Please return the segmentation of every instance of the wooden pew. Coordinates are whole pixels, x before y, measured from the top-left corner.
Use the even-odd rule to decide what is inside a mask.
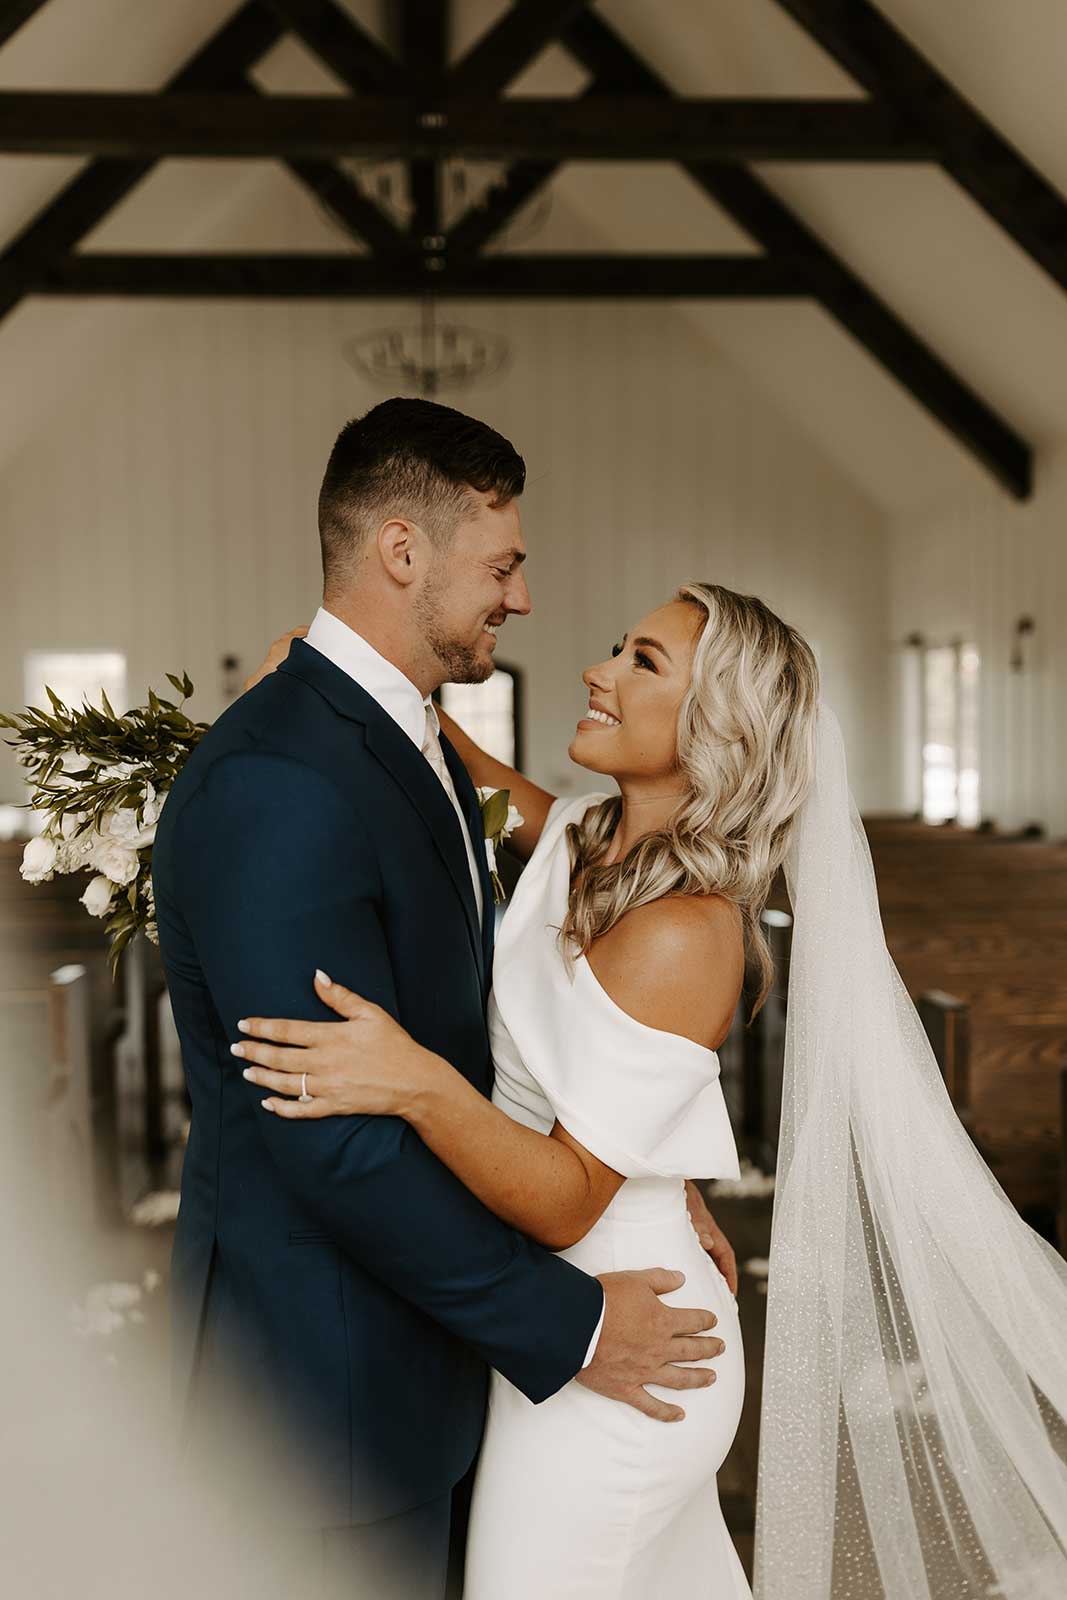
[[[45,1095],[45,1177],[51,1254],[57,1266],[68,1266],[67,1251],[76,1249],[97,1217],[91,1085],[91,987],[85,966],[71,964],[53,971],[49,996],[50,1060]]]
[[[941,990],[930,990],[921,994],[915,1005],[928,1037],[954,1108],[961,1122],[973,1136],[973,1115],[970,1102],[970,1030],[967,1003]]]
[[[89,916],[79,902],[87,880],[85,875],[60,876],[45,884],[29,885],[18,874],[24,846],[23,841],[0,841],[0,987],[9,1011],[16,1003],[11,996],[49,992],[52,972],[68,966],[83,966],[89,993],[89,1084],[95,1203],[103,1219],[116,1222],[119,1216],[115,1179],[115,1154],[113,1046],[122,1021],[122,992],[113,984],[107,964],[107,943],[101,922]]]
[[[1057,1243],[1062,1254],[1067,1258],[1067,1065],[1060,1071],[1060,1142],[1059,1165],[1059,1191],[1057,1221]]]
[[[140,935],[125,950],[121,972],[124,1000],[124,1023],[115,1047],[115,1083],[119,1202],[125,1215],[147,1192],[179,1186],[183,1131],[188,1103],[163,970],[157,947]]]
[[[0,1087],[3,1093],[4,1113],[0,1120],[0,1157],[5,1175],[14,1174],[14,1180],[4,1184],[0,1233],[15,1254],[24,1251],[36,1261],[43,1260],[48,1244],[45,1179],[46,1165],[46,1109],[50,1067],[50,993],[47,981],[39,987],[0,991]]]
[[[909,992],[915,997],[931,986],[949,991],[967,1004],[971,1035],[970,1097],[974,1136],[996,1177],[1028,1220],[1050,1237],[1056,1202],[1058,1162],[1058,1078],[1067,1042],[1067,847],[1057,844],[929,828],[904,838],[900,830],[872,829],[871,840],[887,942]]]

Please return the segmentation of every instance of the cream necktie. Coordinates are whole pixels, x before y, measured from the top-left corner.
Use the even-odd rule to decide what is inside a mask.
[[[483,914],[483,900],[477,864],[474,854],[469,829],[452,780],[440,743],[440,725],[434,705],[431,699],[426,705],[426,725],[421,749],[422,753],[437,775],[449,798],[459,820],[473,886],[480,924]]]

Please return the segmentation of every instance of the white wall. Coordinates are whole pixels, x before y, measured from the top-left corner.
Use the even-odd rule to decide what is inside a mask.
[[[961,637],[979,646],[982,665],[980,712],[982,811],[1005,829],[1038,820],[1055,836],[1067,832],[1067,636],[1063,624],[1067,595],[1067,446],[1060,445],[1039,456],[1035,495],[1022,505],[993,489],[978,490],[949,509],[914,520],[895,519],[891,526],[891,624],[894,641],[918,630],[935,643]],[[1016,620],[1025,615],[1035,618],[1036,632],[1025,644],[1025,671],[1010,670]],[[898,782],[898,804],[909,803]]]
[[[679,313],[666,307],[547,304],[454,308],[462,319],[507,333],[515,353],[510,373],[491,386],[443,398],[490,421],[512,438],[527,458],[530,482],[523,505],[534,613],[506,626],[499,655],[529,669],[528,767],[542,782],[574,790],[587,781],[564,753],[585,696],[578,677],[639,614],[694,577],[758,593],[813,640],[849,742],[853,786],[861,806],[886,805],[889,784],[887,556],[882,518]],[[276,634],[309,619],[320,597],[314,502],[328,451],[341,424],[379,399],[346,365],[339,348],[354,333],[412,316],[411,306],[187,303],[161,307],[100,365],[70,375],[69,397],[0,475],[0,554],[6,589],[0,643],[0,706],[22,703],[21,655],[30,647],[119,648],[128,654],[131,698],[137,700],[169,670],[188,669],[197,687],[192,712],[209,720],[222,708],[219,659],[232,651],[251,669]],[[17,798],[18,772],[2,753],[0,799]]]

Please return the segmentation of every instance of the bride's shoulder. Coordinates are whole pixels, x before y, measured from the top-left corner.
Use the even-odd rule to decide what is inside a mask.
[[[717,1048],[732,1022],[744,977],[744,945],[741,915],[735,904],[721,895],[666,896],[626,912],[609,931],[596,940],[585,957],[595,977],[612,999],[633,1018],[652,1027],[682,1034],[710,1048]]]

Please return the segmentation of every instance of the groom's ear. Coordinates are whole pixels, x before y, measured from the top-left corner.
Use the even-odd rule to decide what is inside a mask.
[[[379,528],[376,541],[380,559],[387,573],[397,582],[406,586],[412,583],[418,575],[422,550],[426,542],[425,536],[417,524],[401,518],[392,518],[383,523]]]

